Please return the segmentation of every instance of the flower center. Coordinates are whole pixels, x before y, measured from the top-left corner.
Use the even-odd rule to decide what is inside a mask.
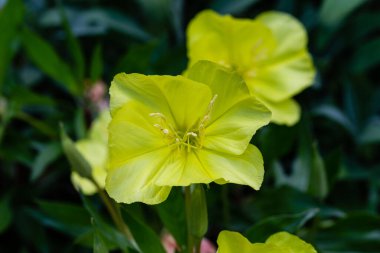
[[[205,115],[201,118],[200,118],[196,124],[188,129],[184,130],[177,129],[168,121],[166,116],[159,112],[151,113],[148,115],[157,119],[157,123],[152,125],[159,130],[165,141],[169,146],[177,149],[181,151],[186,149],[189,153],[193,149],[202,149],[203,143],[205,136],[205,129],[211,118],[211,113],[218,95],[216,93],[211,100],[207,108]]]

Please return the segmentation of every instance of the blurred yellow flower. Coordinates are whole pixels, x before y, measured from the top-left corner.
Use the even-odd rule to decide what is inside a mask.
[[[110,118],[109,111],[106,110],[101,113],[95,121],[91,125],[88,138],[77,141],[75,144],[76,147],[81,154],[87,161],[90,165],[92,169],[92,175],[97,184],[103,189],[105,185],[106,173],[106,168],[108,156],[108,151],[107,142],[108,144],[107,128]],[[71,179],[74,186],[82,192],[87,195],[92,195],[98,191],[97,187],[88,179],[82,177],[77,173],[74,170],[71,175]]]
[[[300,119],[300,109],[298,104],[292,97],[312,84],[315,74],[315,69],[307,49],[307,34],[301,23],[288,14],[277,12],[266,12],[260,15],[255,20],[233,18],[229,15],[222,16],[210,10],[199,13],[191,22],[187,31],[187,42],[189,63],[190,67],[199,60],[209,60],[234,69],[243,77],[252,95],[254,95],[272,111],[272,121],[279,124],[293,125]]]
[[[279,232],[271,236],[267,239],[265,243],[252,243],[242,235],[236,232],[226,231],[222,231],[219,235],[217,241],[219,247],[217,253],[237,253],[235,252],[243,253],[317,253],[313,246],[305,242],[296,236],[285,232]]]
[[[270,121],[270,112],[256,100],[250,96],[247,87],[239,75],[215,63],[201,61],[188,70],[187,76],[147,76],[139,74],[128,74],[122,73],[115,76],[110,89],[111,99],[111,113],[112,119],[109,125],[109,165],[106,183],[106,189],[110,196],[119,202],[129,203],[138,201],[150,204],[158,204],[166,199],[172,186],[187,186],[194,183],[226,182],[248,185],[258,190],[263,180],[263,161],[260,151],[249,143],[256,130]]]

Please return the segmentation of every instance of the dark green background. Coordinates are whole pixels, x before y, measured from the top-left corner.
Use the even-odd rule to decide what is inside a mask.
[[[84,92],[95,80],[102,80],[108,85],[115,74],[122,71],[149,74],[180,74],[186,67],[185,29],[188,23],[199,11],[208,8],[239,17],[252,18],[263,11],[276,10],[287,12],[301,20],[309,35],[309,48],[318,72],[314,84],[296,97],[302,107],[303,113],[301,121],[293,127],[270,125],[259,131],[252,140],[262,150],[265,160],[266,177],[261,190],[256,192],[247,187],[234,185],[219,186],[212,183],[206,190],[209,206],[209,229],[207,237],[214,241],[222,228],[243,232],[252,242],[263,241],[272,233],[283,230],[294,233],[311,243],[322,253],[380,252],[380,67],[380,1],[349,0],[299,1],[291,0],[190,1],[180,0],[92,0],[61,1],[41,0],[0,0],[0,23],[0,252],[92,252],[93,241],[114,250],[129,247],[113,227],[98,197],[83,198],[75,191],[69,180],[70,168],[61,150],[58,123],[62,122],[72,139],[83,138],[95,113]],[[124,217],[137,237],[145,238],[154,246],[164,223],[181,244],[185,238],[183,207],[180,189],[175,189],[166,203],[153,207],[137,204],[123,207]],[[160,252],[147,247],[146,252]]]

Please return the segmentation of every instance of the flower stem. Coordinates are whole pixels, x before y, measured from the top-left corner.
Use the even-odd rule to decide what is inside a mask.
[[[191,191],[190,186],[186,186],[188,187],[185,187],[185,206],[186,212],[187,230],[187,247],[188,253],[193,253],[194,243],[194,238],[192,234],[191,227],[192,214],[191,209]]]
[[[112,219],[119,231],[123,233],[127,239],[131,242],[131,244],[136,246],[135,240],[134,239],[128,227],[125,223],[122,217],[119,206],[111,199],[103,189],[99,186],[95,180],[92,180],[93,182],[96,186],[98,190],[99,195],[106,207]]]

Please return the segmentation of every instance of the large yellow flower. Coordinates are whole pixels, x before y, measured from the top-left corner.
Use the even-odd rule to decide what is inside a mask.
[[[106,172],[106,168],[108,156],[108,150],[107,145],[108,141],[107,128],[110,118],[109,111],[103,111],[98,117],[92,124],[90,128],[89,135],[87,138],[78,141],[74,144],[78,150],[91,166],[93,178],[100,187],[104,188],[105,184]],[[82,177],[77,173],[74,170],[71,175],[71,179],[75,187],[78,188],[82,192],[87,195],[92,195],[98,191],[97,187],[88,179]]]
[[[188,70],[187,77],[179,76],[147,76],[139,74],[128,74],[122,73],[115,76],[110,89],[111,99],[111,122],[109,126],[109,165],[106,183],[106,189],[110,196],[119,202],[129,203],[138,201],[150,204],[160,203],[166,199],[172,186],[186,186],[194,183],[227,182],[248,185],[258,190],[263,180],[263,162],[261,154],[257,148],[249,143],[256,130],[270,121],[270,112],[256,100],[250,96],[245,84],[239,75],[217,64],[204,61],[196,64]]]
[[[233,18],[229,15],[222,16],[209,10],[199,13],[191,22],[187,31],[187,39],[189,66],[191,66],[199,60],[209,60],[237,70],[246,82],[251,93],[255,96],[272,111],[272,121],[279,124],[293,125],[299,120],[300,112],[299,104],[291,97],[312,84],[315,74],[315,70],[310,56],[307,50],[307,35],[301,23],[288,14],[277,12],[267,12],[260,15],[254,20]]]
[[[218,253],[233,253],[237,252],[242,253],[317,253],[313,246],[305,242],[296,236],[285,232],[279,232],[270,236],[265,243],[251,243],[244,237],[240,234],[236,232],[226,231],[222,231],[219,235],[217,240],[219,248],[218,249]]]

